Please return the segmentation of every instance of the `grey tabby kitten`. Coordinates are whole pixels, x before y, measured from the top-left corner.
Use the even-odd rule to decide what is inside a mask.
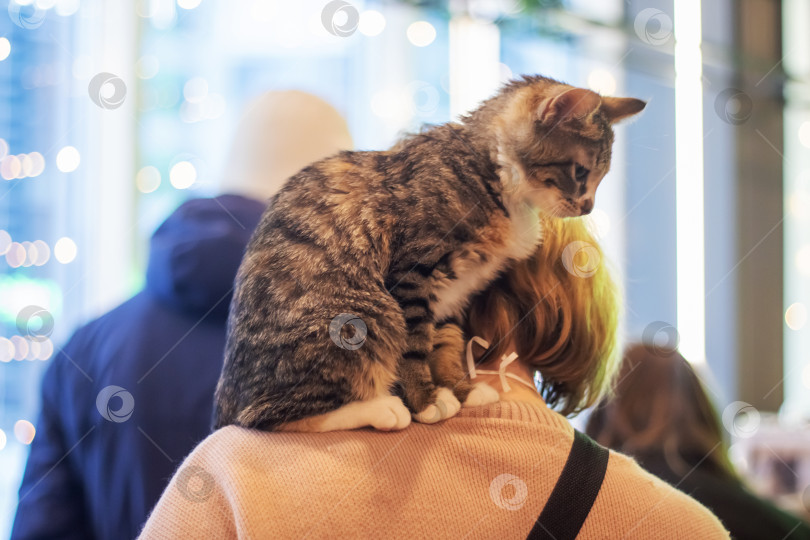
[[[430,367],[434,346],[459,333],[437,331],[437,323],[459,321],[472,294],[485,288],[510,262],[529,258],[542,238],[537,212],[563,217],[585,215],[593,209],[595,192],[610,163],[614,122],[642,111],[646,103],[632,98],[606,97],[535,75],[514,81],[459,122],[439,125],[407,138],[387,152],[343,152],[308,166],[290,178],[271,203],[249,245],[238,274],[230,312],[225,364],[216,390],[215,429],[230,424],[267,430],[324,431],[370,426],[383,430],[402,429],[412,421],[434,422],[456,414],[462,402],[469,406],[492,400],[491,394],[467,384],[435,383]]]

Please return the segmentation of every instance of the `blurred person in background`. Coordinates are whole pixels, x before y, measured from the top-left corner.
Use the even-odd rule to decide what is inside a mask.
[[[696,373],[679,352],[660,352],[653,345],[636,344],[628,348],[613,396],[600,404],[589,418],[585,432],[601,444],[634,457],[642,467],[693,497],[714,512],[735,539],[810,539],[810,526],[800,519],[779,509],[749,491],[730,462],[719,416]]]
[[[214,389],[222,367],[227,314],[236,273],[249,238],[269,200],[288,177],[309,163],[353,146],[346,122],[337,111],[320,98],[298,91],[267,92],[248,106],[240,122],[220,188],[220,197],[191,199],[180,206],[153,234],[144,290],[115,309],[77,330],[49,367],[42,381],[42,410],[19,493],[20,500],[12,533],[14,539],[53,538],[122,539],[135,537],[180,462],[210,431]]]

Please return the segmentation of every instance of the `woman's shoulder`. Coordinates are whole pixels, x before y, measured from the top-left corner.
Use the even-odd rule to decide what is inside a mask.
[[[283,471],[296,470],[301,476],[322,479],[337,474],[342,469],[361,469],[371,465],[393,446],[399,446],[400,439],[410,439],[409,431],[382,433],[370,429],[319,433],[297,432],[268,432],[231,425],[219,429],[203,440],[186,459],[190,463],[211,468],[213,473],[252,482],[250,475],[258,471]]]
[[[728,533],[715,515],[705,507],[678,489],[646,471],[632,458],[611,450],[607,471],[595,511],[607,511],[620,518],[625,531],[625,538],[670,538],[673,531],[678,531],[678,536],[685,538],[728,538]]]
[[[229,425],[216,430],[203,440],[199,444],[195,450],[197,452],[203,453],[215,450],[219,452],[237,452],[244,448],[245,443],[252,446],[263,444],[271,433],[242,427],[234,425]]]
[[[194,463],[211,462],[218,464],[228,463],[230,467],[247,464],[252,461],[265,463],[276,455],[283,456],[307,446],[313,446],[312,437],[330,434],[322,434],[271,432],[250,429],[234,425],[229,425],[215,431],[197,445],[193,452],[188,456],[187,460]]]

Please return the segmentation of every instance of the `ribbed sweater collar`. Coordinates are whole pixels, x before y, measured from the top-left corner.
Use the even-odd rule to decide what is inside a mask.
[[[547,405],[540,403],[533,403],[521,401],[500,401],[495,403],[478,407],[462,408],[456,416],[460,418],[491,418],[527,422],[544,425],[556,429],[561,429],[567,432],[572,430],[572,426],[567,419],[558,413],[549,409]]]

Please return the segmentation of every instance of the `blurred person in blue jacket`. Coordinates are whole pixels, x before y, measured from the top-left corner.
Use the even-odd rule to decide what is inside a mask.
[[[112,311],[78,329],[52,362],[42,381],[42,407],[20,491],[12,538],[126,539],[136,537],[181,460],[210,432],[214,388],[222,367],[227,315],[234,279],[247,242],[270,198],[288,177],[309,163],[336,152],[353,148],[346,121],[325,101],[300,91],[269,92],[249,105],[239,125],[220,189],[222,196],[187,200],[153,234],[144,290]]]

